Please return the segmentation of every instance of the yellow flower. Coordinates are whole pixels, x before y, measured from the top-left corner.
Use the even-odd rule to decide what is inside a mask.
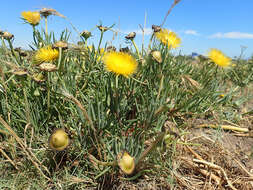
[[[105,54],[103,60],[107,70],[111,72],[113,72],[118,75],[122,75],[126,77],[127,77],[135,72],[137,68],[137,64],[138,65],[136,61],[132,56],[127,53],[121,52],[109,52]]]
[[[35,55],[35,59],[36,63],[40,64],[44,62],[51,62],[55,60],[59,57],[59,53],[57,49],[52,49],[52,47],[48,46],[46,47],[42,47],[44,48],[39,49]]]
[[[208,57],[215,63],[221,67],[225,67],[224,68],[229,66],[231,63],[231,59],[223,54],[220,50],[215,49],[211,49],[208,54]]]
[[[162,43],[165,45],[166,45],[170,48],[177,48],[181,43],[181,39],[178,37],[177,37],[176,33],[173,32],[168,30],[169,29],[161,29],[160,31],[156,32],[155,33],[156,38]]]
[[[38,25],[40,21],[40,14],[39,12],[25,11],[21,13],[22,16],[25,21],[34,26]]]

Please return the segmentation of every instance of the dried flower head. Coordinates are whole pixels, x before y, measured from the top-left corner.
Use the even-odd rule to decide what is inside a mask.
[[[43,17],[47,17],[51,15],[55,15],[63,18],[67,18],[66,17],[58,12],[54,9],[48,8],[42,8],[39,12]]]
[[[29,54],[28,53],[22,50],[21,47],[18,47],[13,50],[19,53],[18,54],[22,57],[25,57]]]
[[[42,71],[52,72],[57,70],[57,69],[56,65],[49,63],[43,63],[39,65],[39,69]]]
[[[230,66],[231,62],[231,59],[223,54],[220,50],[216,49],[211,49],[208,54],[208,57],[215,63],[221,67],[225,68],[226,67]]]
[[[125,48],[120,48],[120,50],[118,51],[128,53],[130,52],[130,49],[127,47],[123,47]]]
[[[28,74],[27,70],[22,68],[18,68],[13,70],[12,69],[12,73],[15,75],[19,76],[23,76]]]
[[[177,37],[176,33],[173,32],[166,29],[162,29],[158,32],[155,32],[155,35],[157,39],[163,43],[163,44],[168,46],[168,48],[176,48],[180,45],[181,41],[182,40],[178,37]]]
[[[135,32],[132,32],[130,33],[126,36],[124,37],[129,40],[133,40],[135,38],[136,34]]]
[[[103,59],[105,66],[108,71],[113,72],[117,75],[122,75],[126,77],[133,74],[136,70],[138,65],[136,61],[130,54],[121,52],[109,52],[107,53],[106,53]]]
[[[4,33],[3,31],[2,37],[6,40],[11,40],[14,36],[14,35],[6,31]]]
[[[161,31],[161,27],[156,25],[152,25],[152,28],[154,32],[160,32]]]
[[[55,60],[59,57],[59,53],[57,49],[52,49],[52,47],[48,46],[46,47],[42,47],[44,48],[39,49],[35,55],[35,62],[38,64],[40,64],[44,62],[51,62]]]
[[[64,50],[68,48],[68,44],[66,42],[62,41],[59,41],[53,44],[53,48],[62,48]]]
[[[22,17],[23,20],[28,23],[34,26],[38,25],[40,21],[41,17],[40,19],[40,13],[35,11],[34,12],[30,11],[25,11],[21,13]]]
[[[50,148],[54,150],[61,151],[65,149],[66,149],[70,142],[70,140],[67,133],[62,129],[57,129],[57,131],[56,129],[50,137],[49,140],[49,144]]]
[[[86,30],[83,31],[79,34],[83,37],[85,37],[83,38],[87,40],[90,36],[91,38],[91,32],[90,32]]]
[[[125,151],[122,152],[117,155],[118,165],[123,172],[128,175],[132,174],[134,172],[135,166],[135,161],[134,157],[132,157]]]
[[[116,51],[116,47],[112,46],[108,46],[106,49],[107,52],[114,51]]]
[[[106,32],[109,28],[105,26],[100,25],[96,27],[102,32]]]

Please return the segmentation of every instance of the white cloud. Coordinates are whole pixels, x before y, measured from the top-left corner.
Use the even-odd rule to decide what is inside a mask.
[[[253,39],[253,33],[249,33],[235,32],[219,33],[221,32],[217,33],[216,33],[208,37],[211,38],[222,38],[237,39]]]
[[[195,35],[195,36],[200,34],[196,31],[194,30],[187,30],[183,32],[186,34],[191,35]]]

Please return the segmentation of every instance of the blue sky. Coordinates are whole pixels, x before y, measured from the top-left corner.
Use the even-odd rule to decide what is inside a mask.
[[[70,29],[72,33],[70,39],[70,43],[78,41],[78,35],[72,28],[68,21],[69,19],[75,27],[80,31],[85,30],[92,30],[93,36],[88,42],[97,45],[99,38],[99,31],[95,27],[101,20],[104,26],[109,26],[115,23],[114,29],[121,32],[116,39],[112,40],[112,32],[106,32],[104,41],[112,41],[112,45],[126,47],[124,37],[128,32],[137,31],[136,43],[141,46],[142,39],[139,24],[144,25],[145,16],[146,14],[145,39],[145,44],[147,44],[150,37],[151,29],[152,24],[160,25],[173,0],[130,0],[126,1],[106,0],[97,0],[93,1],[81,0],[64,1],[60,0],[9,0],[7,1],[1,1],[0,12],[0,16],[1,20],[0,25],[0,30],[7,30],[15,35],[15,45],[25,47],[32,43],[32,28],[20,19],[20,12],[29,10],[35,11],[45,7],[52,8],[66,16],[68,20],[58,17],[53,16],[49,17],[49,31],[54,30],[58,36],[60,32],[66,28]],[[218,48],[230,57],[239,56],[241,52],[241,47],[247,47],[244,53],[245,59],[253,54],[253,25],[252,21],[253,17],[253,0],[181,0],[181,2],[174,8],[164,24],[164,27],[172,30],[177,33],[182,40],[181,46],[177,51],[187,55],[194,51],[202,54],[206,54],[210,48]],[[44,27],[44,23],[42,22],[38,27]]]

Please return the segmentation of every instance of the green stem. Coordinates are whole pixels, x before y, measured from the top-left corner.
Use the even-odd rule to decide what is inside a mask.
[[[47,17],[45,17],[45,28],[46,40],[48,36],[48,30],[47,21]]]
[[[50,87],[50,72],[47,72],[47,78],[48,76],[47,81],[47,112],[48,118],[49,120],[50,112],[50,92],[51,94]]]
[[[63,71],[63,67],[61,59],[62,59],[62,49],[63,48],[59,47],[59,52],[58,65],[58,71],[61,73]]]
[[[119,96],[118,91],[119,93],[118,88],[118,79],[119,75],[116,75],[115,82],[115,87],[116,101],[116,112],[118,117],[118,115],[120,110],[119,107]]]
[[[84,46],[86,48],[88,48],[87,41],[89,39],[85,39]]]
[[[4,39],[5,38],[1,37],[2,43],[2,48],[3,46],[5,50],[7,53],[7,49],[8,50],[6,45],[4,41]]]
[[[154,35],[154,34],[153,32],[149,42],[148,49],[149,51],[151,49],[151,45]]]
[[[97,50],[100,55],[100,47],[103,37],[104,31],[101,31],[100,42],[99,40],[98,50]]]
[[[12,55],[14,56],[15,59],[16,59],[17,63],[19,63],[19,60],[16,54],[15,54],[13,46],[10,39],[7,40],[9,44],[9,46],[11,50]],[[18,65],[19,65],[19,64]]]
[[[133,39],[131,40],[136,50],[137,54],[140,60],[141,57],[140,56],[138,47],[136,45],[135,41]]]

